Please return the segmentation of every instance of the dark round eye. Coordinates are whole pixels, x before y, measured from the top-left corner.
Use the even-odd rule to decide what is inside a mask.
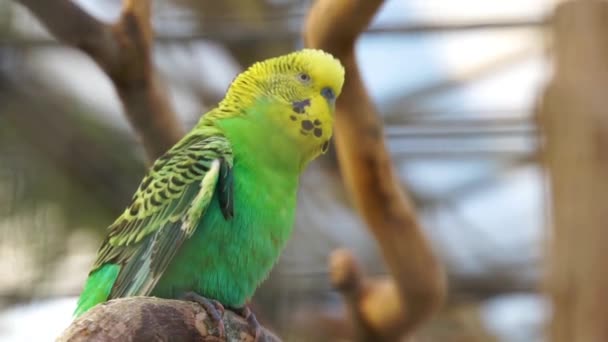
[[[298,76],[299,81],[306,83],[310,82],[311,78],[307,73],[299,73]]]

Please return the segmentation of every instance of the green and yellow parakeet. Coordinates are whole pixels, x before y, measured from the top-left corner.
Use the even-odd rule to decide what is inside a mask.
[[[332,131],[335,102],[341,91],[344,79],[344,69],[340,62],[329,54],[319,50],[305,49],[254,64],[232,82],[224,99],[213,109],[203,116],[191,132],[155,162],[142,181],[127,208],[109,228],[79,299],[75,315],[79,316],[97,304],[114,298],[150,295],[165,298],[181,298],[190,293],[198,294],[202,302],[207,304],[202,296],[234,309],[243,308],[273,267],[292,232],[299,176],[309,162],[328,149]]]

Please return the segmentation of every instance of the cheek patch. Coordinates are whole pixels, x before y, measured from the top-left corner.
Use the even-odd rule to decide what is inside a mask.
[[[304,114],[306,110],[306,107],[310,106],[311,102],[310,103],[310,99],[306,99],[301,101],[296,101],[292,103],[292,111],[298,114]]]

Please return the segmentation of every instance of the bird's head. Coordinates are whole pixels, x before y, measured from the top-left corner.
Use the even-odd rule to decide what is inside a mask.
[[[220,104],[219,109],[236,110],[245,115],[255,115],[257,119],[272,122],[277,129],[283,131],[287,136],[305,149],[308,161],[327,150],[333,129],[335,102],[342,89],[345,71],[341,63],[330,54],[320,50],[304,49],[292,53],[256,63],[236,78],[231,85],[224,100]],[[254,113],[247,113],[252,107]],[[269,136],[275,132],[268,132]]]

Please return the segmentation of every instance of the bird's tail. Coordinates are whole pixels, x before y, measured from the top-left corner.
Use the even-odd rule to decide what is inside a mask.
[[[74,317],[78,317],[96,305],[107,300],[120,271],[120,266],[113,264],[106,264],[90,274],[86,282],[78,301],[76,310],[74,312]]]

